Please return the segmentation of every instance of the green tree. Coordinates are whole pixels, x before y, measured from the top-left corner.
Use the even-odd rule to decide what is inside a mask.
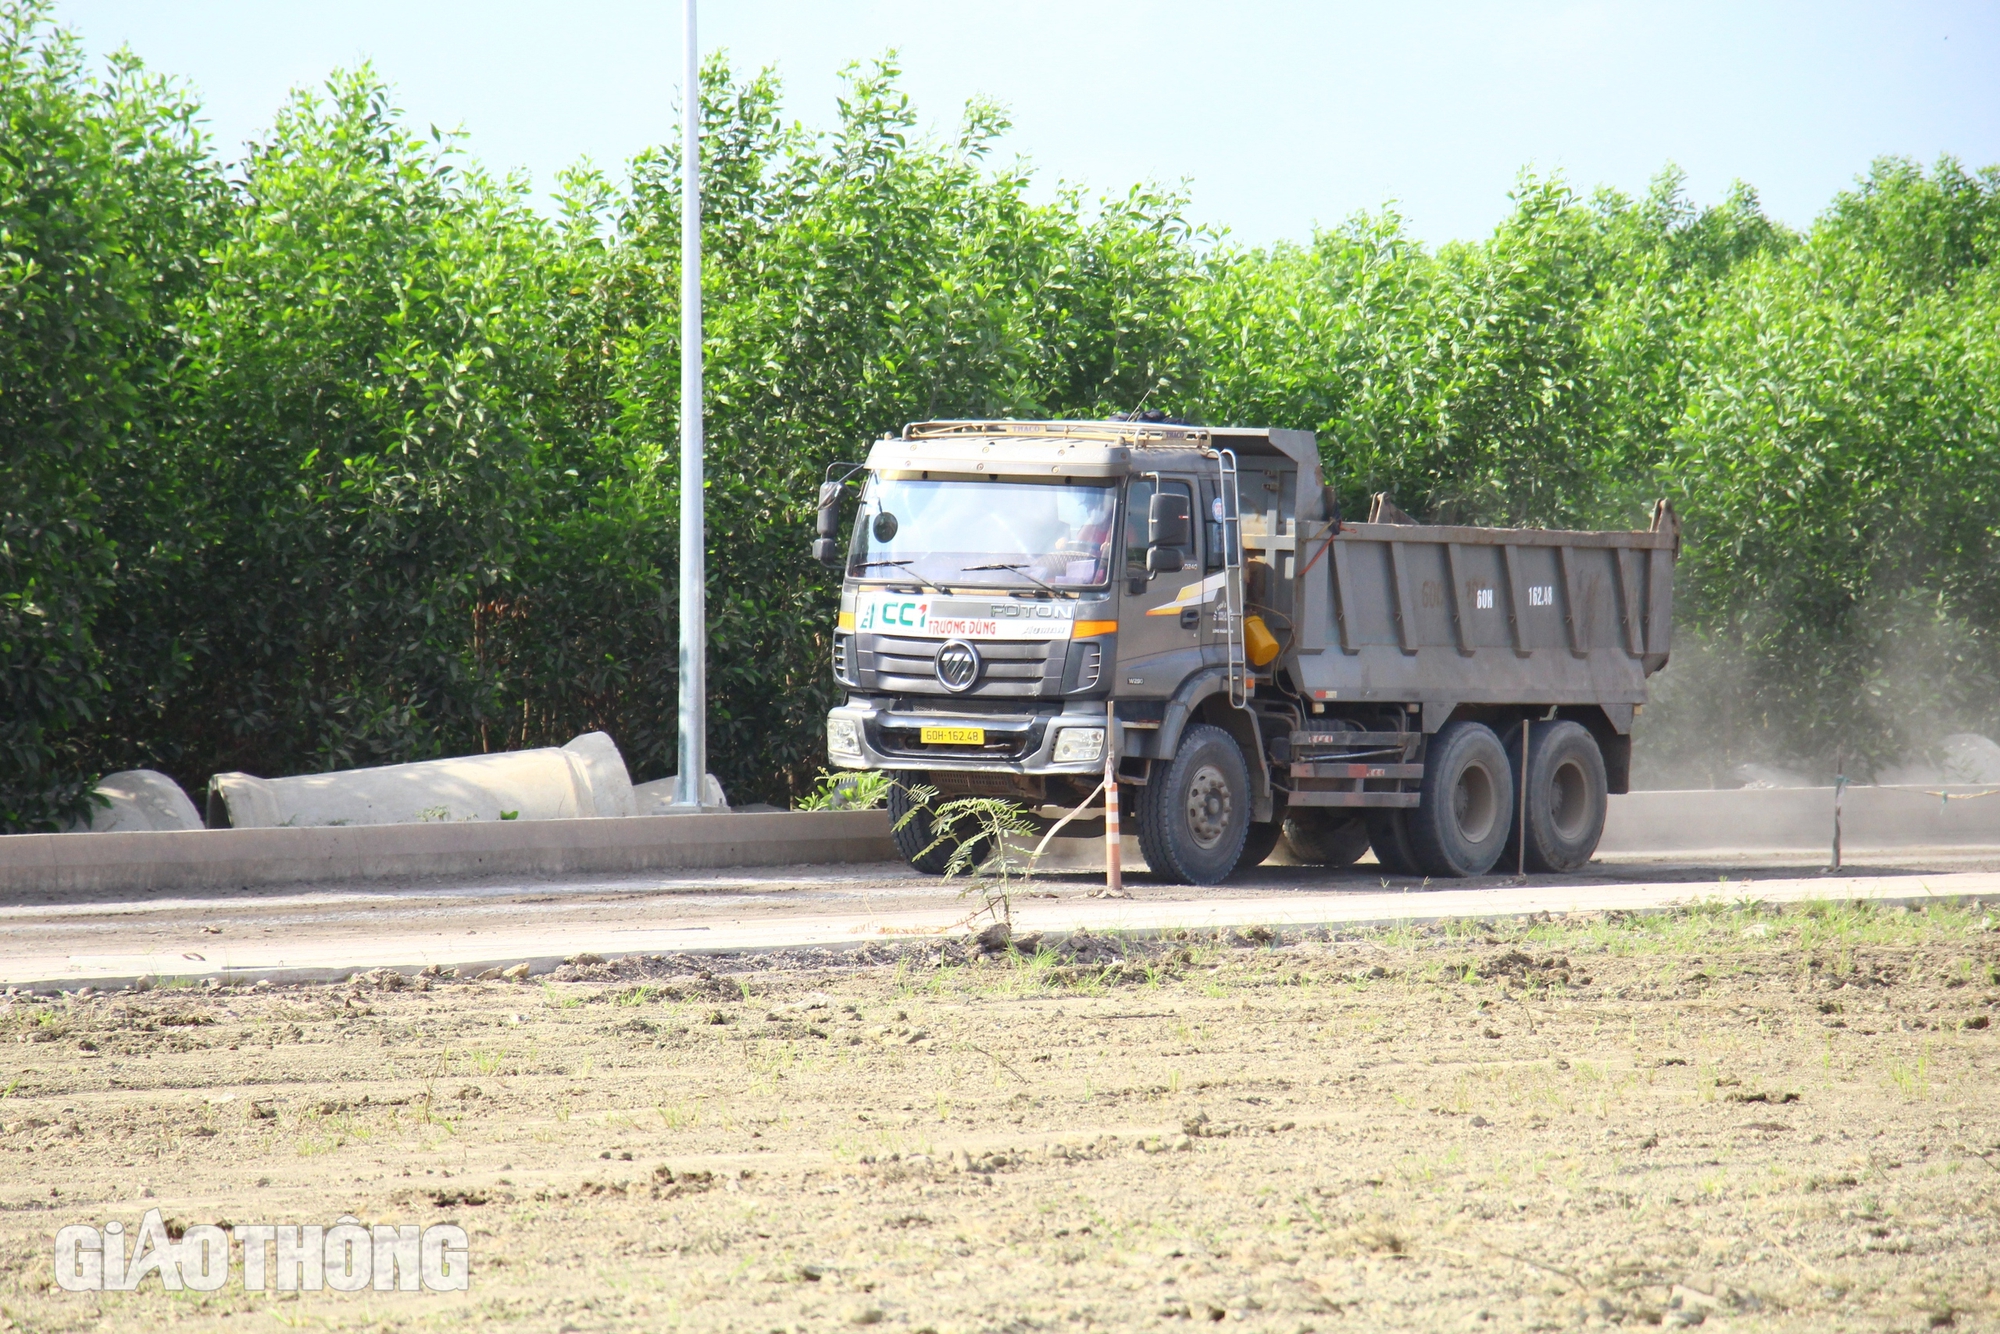
[[[202,257],[207,282],[177,312],[186,348],[176,383],[176,446],[187,553],[150,592],[152,626],[179,626],[190,664],[166,689],[121,701],[152,716],[150,757],[189,778],[226,767],[294,773],[473,749],[502,712],[495,668],[481,657],[482,617],[505,616],[524,537],[541,520],[571,426],[559,408],[547,226],[528,210],[520,182],[498,183],[461,164],[448,140],[421,141],[398,127],[384,89],[365,71],[333,80],[326,101],[298,94],[244,165],[224,231]]]
[[[75,38],[53,27],[42,0],[7,0],[0,4],[0,343],[0,832],[51,828],[87,810],[93,733],[108,719],[107,661],[96,633],[119,574],[119,550],[107,531],[106,496],[122,507],[153,508],[162,387],[174,360],[173,302],[199,282],[194,256],[215,200],[215,180],[187,98],[121,53],[100,79],[87,76]]]
[[[1992,262],[2000,250],[2000,171],[1970,175],[1947,159],[1931,173],[1892,159],[1839,199],[1799,247],[1750,259],[1733,271],[1694,338],[1689,399],[1670,462],[1692,524],[1683,570],[1690,626],[1742,683],[1742,719],[1754,745],[1827,767],[1842,755],[1866,771],[1921,748],[1955,726],[1992,730],[2000,721],[1993,691],[2000,669],[1993,633],[1999,608],[1995,501],[2000,495],[2000,289]]]

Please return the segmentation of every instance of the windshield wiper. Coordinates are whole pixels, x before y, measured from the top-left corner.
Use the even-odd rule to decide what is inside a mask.
[[[1075,596],[1074,591],[1057,589],[1043,581],[1028,571],[1027,563],[994,562],[978,565],[961,567],[962,572],[1007,570],[1017,572],[1051,594],[1059,596],[1068,595]]]
[[[850,572],[876,567],[906,567],[915,563],[915,558],[879,560],[855,563],[850,566]],[[939,593],[947,596],[951,596],[951,590],[944,586],[921,576],[912,574],[913,579],[921,586],[929,586]]]

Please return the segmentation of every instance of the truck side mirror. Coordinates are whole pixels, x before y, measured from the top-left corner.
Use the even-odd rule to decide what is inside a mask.
[[[1189,497],[1185,494],[1175,491],[1162,491],[1154,494],[1150,500],[1148,531],[1148,548],[1170,547],[1186,549],[1192,545],[1192,526]]]
[[[1189,497],[1183,492],[1162,490],[1151,497],[1148,518],[1148,549],[1146,555],[1146,566],[1149,576],[1180,571],[1185,567],[1187,550],[1192,546],[1192,521]]]
[[[812,557],[824,566],[831,568],[838,567],[842,561],[838,540],[839,508],[841,483],[829,481],[823,484],[819,491],[816,524],[817,537],[812,546]]]

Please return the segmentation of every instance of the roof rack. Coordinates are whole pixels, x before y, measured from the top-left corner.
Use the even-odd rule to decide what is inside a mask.
[[[1208,445],[1210,433],[1207,428],[1157,423],[1101,421],[1034,421],[1008,420],[941,420],[906,424],[901,437],[907,441],[985,436],[1073,438],[1142,446],[1173,446],[1200,447]]]

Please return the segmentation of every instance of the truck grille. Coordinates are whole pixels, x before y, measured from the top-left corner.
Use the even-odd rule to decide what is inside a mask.
[[[1030,697],[1060,694],[1068,641],[981,641],[976,645],[983,664],[978,681],[965,695],[989,697]],[[856,636],[855,668],[861,688],[922,694],[948,694],[936,677],[935,660],[943,641],[875,635]]]
[[[854,679],[850,672],[850,651],[849,636],[838,634],[833,637],[832,652],[832,665],[835,679],[843,684],[854,684]]]

